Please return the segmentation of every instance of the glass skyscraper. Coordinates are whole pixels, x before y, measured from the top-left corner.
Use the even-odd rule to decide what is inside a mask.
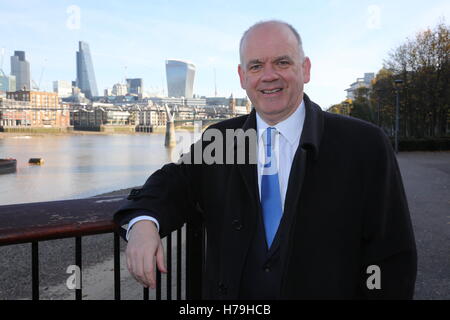
[[[143,79],[141,78],[134,78],[132,79],[126,79],[127,85],[128,93],[133,94],[142,94],[143,92]]]
[[[0,67],[0,93],[5,93],[9,91],[16,91],[16,77],[13,75],[9,75],[11,76],[6,75]]]
[[[195,72],[195,66],[192,64],[184,61],[176,60],[166,60],[166,74],[168,89],[168,97],[178,97],[193,98],[193,87]]]
[[[98,96],[98,92],[94,70],[91,56],[89,46],[86,42],[80,41],[79,44],[79,50],[76,54],[77,70],[77,77],[76,84],[78,88],[80,88],[81,92],[85,94],[86,97],[90,99],[95,96]]]
[[[15,51],[13,56],[11,56],[11,74],[16,77],[16,90],[31,90],[30,81],[30,66],[29,62],[25,58],[25,51]]]

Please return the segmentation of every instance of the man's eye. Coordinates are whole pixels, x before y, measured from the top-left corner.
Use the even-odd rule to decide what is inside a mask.
[[[254,65],[250,66],[249,70],[255,71],[261,68],[261,65]]]
[[[291,64],[289,63],[290,62],[286,60],[282,60],[278,62],[278,64],[283,66]]]

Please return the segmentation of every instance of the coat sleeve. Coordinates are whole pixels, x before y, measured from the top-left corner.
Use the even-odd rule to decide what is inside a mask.
[[[417,256],[414,235],[409,210],[400,172],[395,154],[389,141],[385,134],[380,131],[377,139],[374,158],[375,162],[370,162],[373,167],[369,174],[367,181],[363,228],[361,282],[362,298],[369,299],[413,299],[417,268]]]
[[[179,162],[167,164],[152,174],[140,189],[134,189],[128,197],[128,201],[114,214],[114,220],[116,224],[120,226],[126,224],[132,219],[146,211],[150,215],[158,220],[160,228],[159,232],[162,238],[179,228],[188,220],[190,215],[198,214],[197,192],[199,188],[197,182],[201,181],[201,164],[193,164],[193,156],[195,148],[201,147],[200,141],[191,146],[190,152],[182,156]]]

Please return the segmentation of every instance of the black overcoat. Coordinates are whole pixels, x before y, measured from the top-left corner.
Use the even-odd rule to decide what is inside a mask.
[[[305,120],[299,146],[293,161],[286,195],[284,216],[293,215],[284,236],[289,244],[283,247],[286,260],[283,268],[280,297],[284,299],[363,299],[368,298],[409,299],[413,296],[417,264],[416,247],[407,202],[397,161],[388,138],[378,127],[357,119],[325,112],[305,95]],[[160,235],[164,236],[182,226],[196,208],[200,208],[207,233],[206,265],[203,282],[203,297],[209,299],[238,299],[242,271],[260,210],[256,164],[172,164],[164,166],[150,177],[142,188],[131,196],[131,200],[115,214],[115,221],[122,226],[138,214],[138,210],[148,210],[160,222]],[[211,126],[225,133],[225,129],[251,129],[257,127],[254,109],[249,115],[227,120]],[[374,272],[366,269],[373,264],[380,268],[381,289],[368,290],[367,281]]]

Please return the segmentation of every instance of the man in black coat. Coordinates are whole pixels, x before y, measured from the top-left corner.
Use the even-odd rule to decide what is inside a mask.
[[[255,108],[249,115],[223,121],[207,129],[203,135],[209,137],[193,145],[179,164],[167,164],[149,178],[141,190],[133,192],[128,203],[115,214],[115,221],[121,225],[130,223],[126,256],[129,272],[145,286],[155,287],[155,262],[160,271],[166,272],[160,238],[183,225],[191,213],[199,209],[207,232],[206,263],[203,284],[203,298],[213,299],[411,299],[414,293],[417,259],[414,237],[406,198],[397,162],[388,139],[379,128],[366,122],[325,112],[303,93],[303,87],[310,79],[311,60],[304,55],[300,36],[292,26],[280,21],[266,21],[254,25],[244,33],[240,45],[241,62],[238,69],[241,83]],[[202,152],[218,141],[217,133],[227,138],[230,131],[248,134],[247,139],[232,136],[213,152],[214,162],[203,159],[199,162],[194,160],[196,150]],[[266,156],[272,152],[272,132],[276,146],[276,178],[269,187],[266,169],[271,162],[260,156],[261,149]],[[245,161],[238,161],[238,153],[245,150]],[[231,162],[219,160],[222,151]],[[257,152],[258,162],[253,161]]]

